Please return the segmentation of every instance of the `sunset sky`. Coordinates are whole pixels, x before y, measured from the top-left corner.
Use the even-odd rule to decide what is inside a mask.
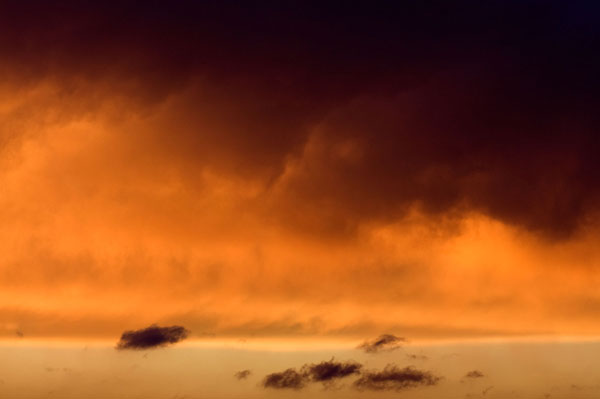
[[[352,2],[270,1],[0,1],[0,359],[0,398],[184,399],[291,398],[409,399],[508,398],[597,398],[600,393],[600,107],[600,5],[590,1],[529,0]]]

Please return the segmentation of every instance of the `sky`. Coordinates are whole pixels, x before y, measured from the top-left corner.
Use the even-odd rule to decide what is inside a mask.
[[[241,1],[4,1],[0,1],[0,349],[0,395],[18,398],[235,398],[260,397],[555,398],[597,397],[600,344],[600,227],[600,77],[600,6],[591,1],[530,0],[361,2]]]

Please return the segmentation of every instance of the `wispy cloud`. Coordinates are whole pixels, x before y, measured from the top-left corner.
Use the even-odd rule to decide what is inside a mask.
[[[243,370],[242,370],[235,373],[234,376],[236,378],[239,380],[247,379],[252,373],[251,370],[247,369]]]
[[[472,378],[470,379],[477,378],[481,378],[485,377],[485,374],[482,372],[478,370],[471,370],[473,371],[469,371],[464,377],[465,378]]]
[[[380,371],[371,371],[363,372],[360,378],[354,382],[354,386],[360,390],[366,390],[381,391],[385,390],[389,391],[393,390],[397,391],[420,386],[431,386],[437,384],[441,378],[428,371],[419,370],[412,367],[399,368],[396,365],[390,364]]]
[[[362,349],[367,353],[377,353],[383,351],[391,351],[400,348],[405,341],[405,338],[400,337],[390,334],[384,334],[373,340],[369,340],[364,342],[358,346],[358,349]]]
[[[282,372],[267,375],[263,381],[264,388],[290,389],[302,389],[309,383],[322,383],[326,386],[330,386],[336,381],[354,375],[359,374],[363,366],[359,363],[351,361],[339,362],[333,359],[314,364],[306,364],[301,367],[299,371],[293,368],[288,369]]]

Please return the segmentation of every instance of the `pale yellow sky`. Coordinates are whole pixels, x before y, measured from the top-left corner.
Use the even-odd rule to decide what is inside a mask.
[[[427,345],[409,345],[396,351],[371,355],[352,348],[286,350],[276,349],[247,349],[222,346],[210,348],[184,344],[166,349],[120,352],[109,346],[77,344],[63,345],[0,345],[0,355],[3,360],[0,370],[0,393],[3,397],[18,398],[146,398],[150,399],[197,398],[294,398],[323,397],[331,398],[398,397],[413,399],[441,398],[541,398],[587,399],[597,397],[600,387],[597,374],[600,345],[596,342],[529,342]],[[332,359],[341,361],[350,360],[360,362],[368,370],[379,370],[391,363],[430,371],[443,378],[434,386],[412,388],[398,392],[381,392],[357,391],[351,384],[357,377],[349,377],[340,381],[334,388],[325,389],[318,383],[310,384],[300,391],[267,389],[260,385],[267,374]],[[236,380],[233,373],[245,369],[252,371],[246,380]],[[478,378],[469,378],[464,376],[475,369],[485,376]],[[415,359],[408,355],[418,355]]]

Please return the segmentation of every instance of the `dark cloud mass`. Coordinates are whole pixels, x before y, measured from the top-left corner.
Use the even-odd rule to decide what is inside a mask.
[[[377,338],[369,341],[366,341],[358,346],[357,348],[363,350],[367,353],[376,353],[384,351],[391,351],[400,348],[405,341],[405,339],[391,334],[383,334]]]
[[[175,118],[181,124],[138,139],[180,166],[182,175],[207,165],[227,173],[252,174],[273,183],[264,201],[288,199],[298,215],[321,213],[328,217],[303,218],[283,214],[287,225],[350,232],[360,221],[400,218],[414,205],[431,217],[475,211],[549,237],[565,237],[596,215],[600,203],[599,128],[600,82],[600,27],[593,17],[599,11],[596,3],[580,1],[498,0],[486,1],[462,0],[365,3],[312,2],[263,2],[246,6],[226,1],[160,3],[124,1],[88,2],[3,1],[0,7],[0,75],[31,86],[43,79],[57,80],[67,96],[77,92],[77,85],[107,84],[110,95],[128,97],[143,110],[177,93],[187,93]],[[296,170],[285,169],[295,159]]]
[[[152,325],[146,328],[138,330],[127,331],[123,333],[116,347],[118,350],[133,349],[140,350],[161,347],[176,343],[185,339],[190,332],[183,327],[179,326],[160,327],[156,325]]]
[[[437,384],[441,378],[427,371],[422,371],[411,367],[399,368],[394,365],[387,365],[382,371],[369,371],[363,372],[360,378],[354,382],[354,386],[360,390],[372,390],[376,391],[389,390],[394,390],[398,391],[419,386],[429,386]]]
[[[252,373],[251,370],[246,369],[236,372],[234,375],[234,377],[239,380],[247,379]]]

